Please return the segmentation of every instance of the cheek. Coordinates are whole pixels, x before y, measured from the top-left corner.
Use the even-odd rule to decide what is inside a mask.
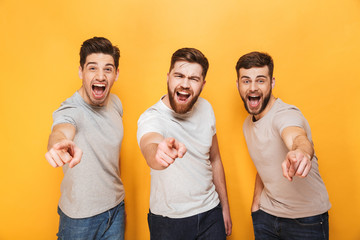
[[[240,95],[245,96],[247,92],[247,88],[242,86],[241,85],[238,89],[238,90],[240,94]]]

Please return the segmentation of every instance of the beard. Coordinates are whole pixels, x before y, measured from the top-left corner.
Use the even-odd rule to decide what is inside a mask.
[[[180,104],[175,101],[175,96],[177,91],[181,91],[184,89],[178,88],[180,89],[175,89],[175,91],[173,92],[169,89],[169,85],[168,87],[168,93],[170,105],[173,110],[177,113],[179,114],[183,114],[189,112],[192,108],[194,104],[195,104],[200,94],[200,92],[198,95],[194,95],[191,100],[186,104]],[[192,91],[190,94],[190,98],[193,94],[193,93]]]
[[[264,96],[263,101],[261,104],[261,106],[259,110],[255,111],[251,111],[248,106],[247,103],[247,99],[245,99],[242,95],[241,98],[243,100],[244,106],[247,112],[252,115],[257,115],[264,111],[264,110],[268,104],[271,97],[272,91],[272,89],[271,88],[268,94]]]

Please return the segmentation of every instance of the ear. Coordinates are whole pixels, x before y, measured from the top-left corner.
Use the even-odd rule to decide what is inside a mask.
[[[204,81],[203,79],[202,88],[201,86],[201,91],[202,91],[206,83],[205,79]]]
[[[275,85],[275,77],[272,78],[271,88],[274,89]]]
[[[169,74],[171,73],[167,73],[167,83],[169,83]]]
[[[119,76],[119,67],[116,72],[116,76],[115,81],[117,81]]]
[[[239,79],[237,77],[236,81],[237,89],[239,89]]]
[[[82,68],[80,65],[79,68],[78,74],[80,79],[84,79],[82,77]]]

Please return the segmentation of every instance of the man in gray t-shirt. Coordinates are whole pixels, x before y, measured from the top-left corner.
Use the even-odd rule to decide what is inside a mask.
[[[61,195],[58,210],[60,217],[59,231],[57,235],[59,239],[124,239],[124,188],[119,175],[119,156],[123,133],[122,116],[123,112],[121,103],[118,97],[110,92],[112,86],[118,77],[118,65],[120,54],[119,49],[111,43],[107,38],[95,37],[84,41],[80,51],[80,59],[79,76],[82,80],[82,86],[75,94],[62,103],[60,107],[52,114],[54,120],[48,144],[48,152],[44,155],[53,168],[62,166],[64,175],[61,185]]]
[[[287,239],[291,240],[304,239],[328,239],[328,212],[330,205],[328,194],[319,172],[317,158],[314,151],[310,127],[307,121],[298,108],[283,102],[273,96],[272,92],[275,82],[273,75],[273,59],[266,53],[252,52],[241,57],[236,64],[238,90],[246,108],[250,115],[244,122],[243,130],[250,156],[256,166],[257,172],[252,207],[252,215],[255,239]]]
[[[148,216],[150,234],[151,240],[163,240],[212,239],[221,240],[231,233],[232,226],[226,189],[224,172],[217,141],[214,112],[209,102],[199,96],[205,84],[205,78],[208,67],[208,62],[206,58],[199,50],[191,48],[184,48],[176,51],[172,56],[170,70],[167,76],[168,93],[157,103],[144,112],[139,119],[137,137],[140,148],[151,170],[150,210]]]

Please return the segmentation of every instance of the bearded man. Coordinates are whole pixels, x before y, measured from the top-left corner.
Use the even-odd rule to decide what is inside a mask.
[[[255,236],[256,240],[266,239],[295,240],[309,239],[316,240],[329,238],[328,212],[330,205],[328,194],[319,172],[317,155],[315,155],[311,132],[309,124],[298,108],[292,105],[287,104],[275,97],[272,93],[275,83],[273,75],[274,62],[269,54],[257,52],[252,52],[241,56],[236,65],[238,91],[246,109],[250,115],[246,119],[243,126],[243,130],[249,152],[257,170],[253,200],[251,211]]]
[[[220,155],[216,133],[214,112],[209,102],[199,96],[205,84],[205,77],[209,66],[207,58],[198,50],[193,48],[183,48],[176,51],[172,56],[170,68],[167,78],[168,93],[158,102],[143,113],[138,121],[137,139],[143,155],[151,169],[150,209],[148,215],[148,221],[151,239],[161,240],[170,239],[217,239],[226,239],[226,235],[230,235],[232,227],[228,201],[224,171]]]

